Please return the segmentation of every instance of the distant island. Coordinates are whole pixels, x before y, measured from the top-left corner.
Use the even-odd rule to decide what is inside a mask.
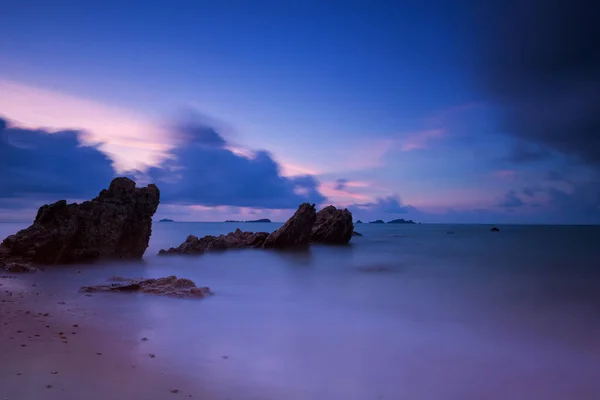
[[[269,219],[258,219],[256,220],[241,221],[233,220],[227,220],[224,222],[229,223],[269,223],[273,222]]]
[[[160,220],[158,221],[160,222],[175,222],[171,219],[162,219]]]
[[[369,222],[371,224],[382,224],[386,223],[382,220],[377,220]]]
[[[395,219],[390,221],[387,223],[393,224],[391,223],[402,224],[414,224],[416,223],[412,220],[399,219]]]
[[[356,223],[357,224],[361,224],[364,223],[360,220],[357,220]]]

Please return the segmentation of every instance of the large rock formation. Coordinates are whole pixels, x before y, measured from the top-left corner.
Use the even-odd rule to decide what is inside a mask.
[[[353,234],[353,228],[352,215],[347,209],[341,210],[331,205],[319,211],[316,215],[316,220],[312,227],[311,240],[316,243],[333,244],[347,244],[350,240]]]
[[[136,188],[135,182],[127,178],[116,178],[111,183],[108,189],[102,190],[98,197],[80,204],[69,204],[64,200],[43,206],[39,209],[33,225],[6,238],[0,246],[0,263],[18,262],[46,264],[85,262],[102,258],[131,259],[138,259],[142,257],[147,247],[151,233],[152,217],[158,207],[160,194],[158,188],[153,184],[143,188]]]
[[[316,213],[314,204],[302,203],[292,217],[287,220],[285,224],[266,238],[263,247],[268,248],[282,248],[308,245],[311,239],[312,228],[316,218]]]
[[[235,229],[237,230],[226,235],[214,236],[211,235],[200,238],[193,235],[189,235],[186,240],[180,246],[166,250],[160,250],[159,254],[199,254],[208,251],[245,248],[251,248],[262,247],[269,233],[263,232],[244,232],[239,229]]]
[[[213,294],[209,287],[197,287],[193,281],[185,278],[178,278],[175,276],[169,276],[164,278],[150,279],[134,279],[119,277],[114,277],[109,280],[117,283],[81,287],[80,291],[85,293],[96,292],[140,292],[166,296],[184,298],[188,297],[201,298]]]
[[[209,251],[246,248],[274,248],[281,249],[307,245],[311,242],[330,244],[347,244],[354,235],[361,235],[353,232],[352,214],[347,210],[339,210],[333,206],[329,206],[316,213],[314,204],[305,203],[300,205],[292,217],[281,227],[271,234],[264,232],[243,232],[239,229],[226,235],[214,236],[209,235],[201,238],[191,235],[179,247],[160,250],[159,254],[199,254]]]

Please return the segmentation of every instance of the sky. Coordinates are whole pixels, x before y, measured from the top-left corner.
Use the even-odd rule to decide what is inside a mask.
[[[284,221],[302,201],[349,208],[357,220],[409,218],[424,222],[600,224],[600,26],[594,19],[600,6],[584,1],[441,1],[245,1],[223,0],[120,2],[112,1],[24,1],[0,6],[0,220],[31,220],[40,204],[61,199],[80,201],[94,197],[115,176],[130,176],[140,184],[155,182],[162,191],[158,217],[192,221],[268,218]]]

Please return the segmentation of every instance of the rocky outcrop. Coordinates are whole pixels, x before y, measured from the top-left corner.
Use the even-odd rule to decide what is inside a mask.
[[[333,244],[347,244],[350,240],[353,234],[353,228],[352,215],[347,209],[341,210],[331,205],[319,211],[316,215],[316,220],[312,227],[311,240],[316,243]]]
[[[500,229],[496,227],[493,227],[489,230],[492,232],[499,232],[500,230]]]
[[[138,259],[142,257],[147,247],[151,234],[152,218],[158,206],[160,194],[158,188],[152,184],[143,188],[136,188],[135,182],[127,178],[116,178],[111,183],[108,189],[102,190],[100,194],[91,201],[69,204],[64,200],[40,207],[33,225],[6,238],[0,246],[0,264],[13,262],[47,264],[86,262],[104,258],[125,259]]]
[[[311,239],[312,232],[312,228],[316,220],[316,212],[314,204],[302,203],[292,217],[287,220],[285,224],[267,237],[264,243],[263,247],[268,248],[284,248],[308,245]]]
[[[4,271],[12,273],[40,272],[40,270],[29,263],[19,262],[7,262],[2,268]]]
[[[209,251],[246,248],[251,248],[262,247],[269,233],[263,232],[244,232],[237,228],[236,231],[226,235],[214,236],[209,235],[201,238],[191,235],[187,237],[186,241],[176,248],[171,248],[167,250],[160,250],[159,255],[170,254],[200,254]]]
[[[363,235],[361,233],[354,231],[352,232],[352,236],[358,236],[362,237]]]
[[[330,244],[345,244],[349,242],[353,235],[363,236],[353,232],[352,214],[347,210],[340,210],[330,205],[317,213],[314,204],[305,203],[300,205],[292,217],[281,227],[271,234],[264,232],[243,232],[239,229],[226,235],[198,237],[191,235],[178,247],[165,250],[160,250],[159,254],[163,255],[170,254],[199,254],[209,251],[246,248],[269,248],[282,249],[307,245],[311,242]]]
[[[179,298],[203,298],[214,293],[207,287],[197,287],[193,281],[185,278],[178,278],[175,276],[167,276],[169,277],[154,279],[134,279],[119,277],[114,277],[108,280],[116,283],[109,284],[86,286],[81,287],[80,292],[88,293],[101,292],[140,292]]]

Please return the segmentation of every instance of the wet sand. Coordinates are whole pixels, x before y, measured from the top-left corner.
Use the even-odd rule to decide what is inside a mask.
[[[161,354],[153,354],[152,338],[140,337],[139,333],[127,328],[126,322],[113,319],[103,329],[90,321],[104,318],[104,316],[89,313],[80,307],[70,305],[71,296],[45,292],[29,280],[23,281],[20,277],[3,276],[0,280],[0,350],[2,361],[0,365],[0,399],[19,400],[44,399],[48,400],[113,399],[152,399],[204,397],[199,391],[199,382],[193,382],[169,373],[161,368]]]

